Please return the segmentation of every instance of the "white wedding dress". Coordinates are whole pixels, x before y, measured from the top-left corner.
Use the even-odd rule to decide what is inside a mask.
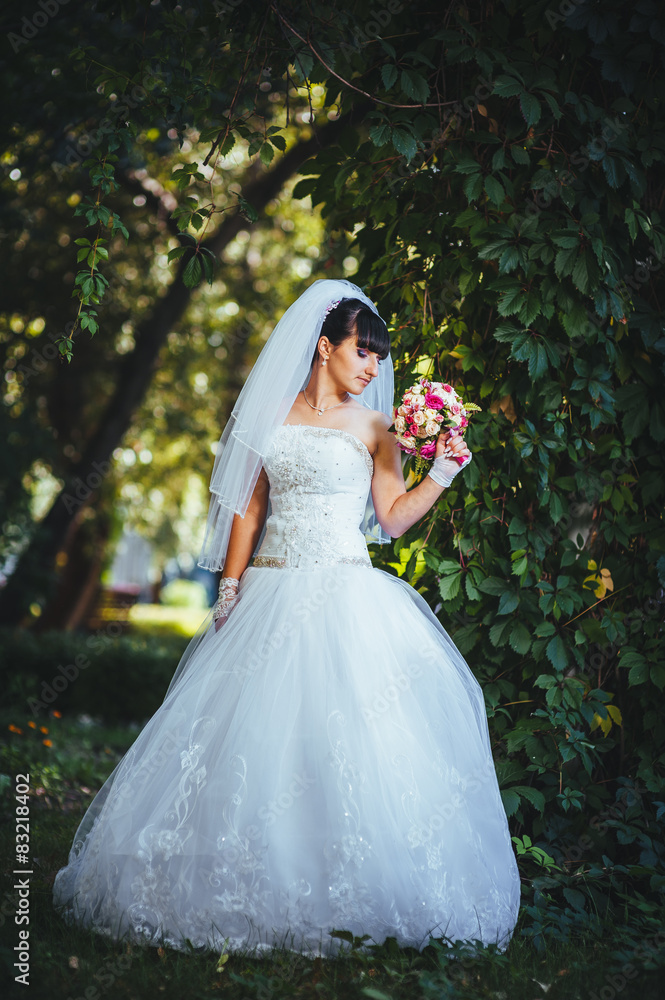
[[[67,865],[55,877],[54,900],[65,916],[105,934],[172,946],[258,951],[274,943],[313,954],[334,954],[339,943],[329,932],[342,928],[379,942],[393,935],[399,944],[424,948],[430,936],[508,944],[517,918],[520,894],[518,874],[492,760],[482,691],[457,649],[422,598],[407,583],[371,566],[360,526],[372,477],[372,459],[364,443],[348,432],[305,425],[285,425],[276,432],[264,464],[270,481],[271,513],[259,553],[242,577],[238,602],[218,633],[211,623],[175,676],[165,699],[94,800],[78,829]]]

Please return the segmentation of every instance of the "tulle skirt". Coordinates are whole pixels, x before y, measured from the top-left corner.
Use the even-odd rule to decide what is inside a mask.
[[[333,955],[340,944],[330,933],[341,928],[379,943],[391,935],[401,944],[423,948],[431,936],[507,945],[518,915],[519,878],[492,760],[482,692],[460,653],[421,597],[408,584],[377,569],[344,565],[312,570],[249,567],[242,579],[240,600],[218,633],[209,621],[189,646],[161,705],[93,801],[76,834],[68,865],[56,875],[53,900],[64,916],[110,936],[175,947],[259,951],[275,944],[312,954]]]

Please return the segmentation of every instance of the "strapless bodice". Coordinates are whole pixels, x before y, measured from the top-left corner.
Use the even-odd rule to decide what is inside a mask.
[[[267,520],[265,536],[254,562],[256,567],[311,568],[342,563],[371,566],[364,536],[360,528],[364,515],[373,472],[373,460],[365,444],[351,433],[338,429],[286,423],[276,430],[264,462],[270,485],[271,513]]]

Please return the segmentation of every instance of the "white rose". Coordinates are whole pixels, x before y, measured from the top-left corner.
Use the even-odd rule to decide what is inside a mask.
[[[417,425],[423,425],[426,421],[425,413],[421,410],[417,410],[412,417],[412,422]]]
[[[397,414],[401,416],[402,416],[406,415],[407,411],[406,406],[404,405],[400,405],[397,410]]]
[[[439,430],[439,426],[436,421],[430,420],[426,423],[425,428],[428,435],[431,436],[437,435]]]
[[[395,427],[397,432],[402,433],[406,428],[406,421],[404,417],[400,415],[396,417],[395,422]]]
[[[423,393],[423,389],[421,385],[417,384],[410,388],[409,392],[417,394],[421,394]]]

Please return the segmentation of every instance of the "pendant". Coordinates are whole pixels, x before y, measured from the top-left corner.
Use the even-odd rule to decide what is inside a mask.
[[[325,410],[319,410],[318,413],[319,416],[323,415],[324,411]]]

